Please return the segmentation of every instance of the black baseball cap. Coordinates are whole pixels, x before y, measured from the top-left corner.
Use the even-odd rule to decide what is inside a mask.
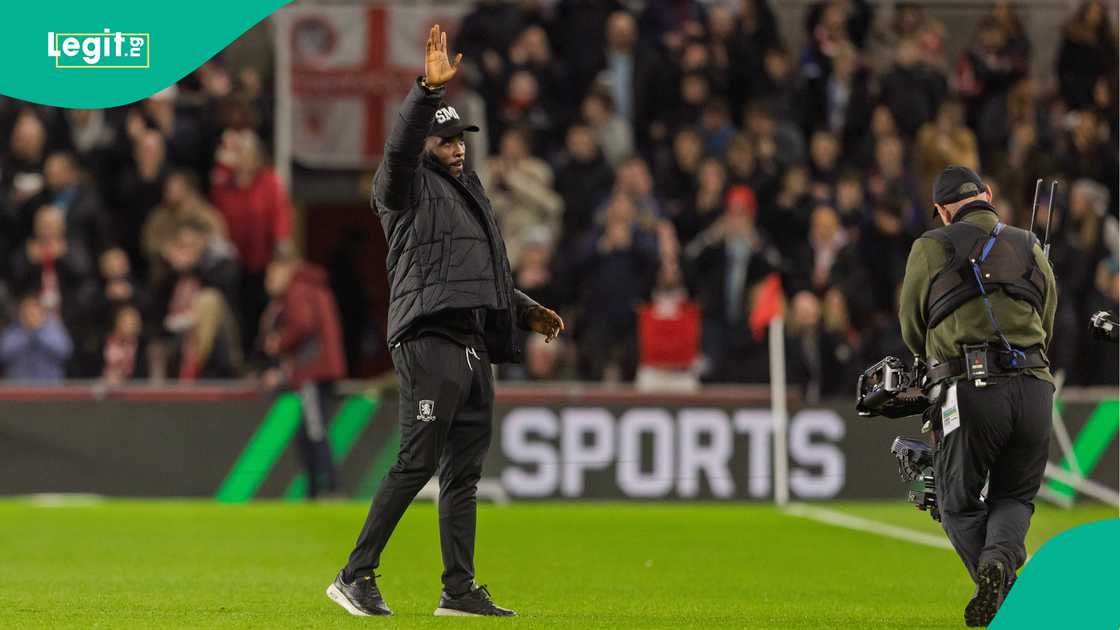
[[[463,122],[455,108],[445,103],[441,103],[433,118],[429,135],[446,139],[454,137],[467,131],[474,132],[481,131],[478,126]]]
[[[941,205],[947,205],[980,194],[986,190],[986,186],[978,175],[968,167],[954,165],[946,168],[937,176],[933,184],[933,203]],[[933,213],[936,217],[936,208]]]

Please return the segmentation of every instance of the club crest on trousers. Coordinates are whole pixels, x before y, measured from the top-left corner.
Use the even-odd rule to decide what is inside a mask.
[[[424,422],[431,422],[437,419],[434,413],[434,400],[420,400],[418,404],[418,412],[417,419]]]

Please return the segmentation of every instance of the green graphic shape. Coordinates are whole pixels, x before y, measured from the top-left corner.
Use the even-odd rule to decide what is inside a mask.
[[[1116,603],[1115,567],[1120,565],[1120,519],[1111,519],[1080,526],[1063,533],[1047,542],[1025,567],[989,628],[993,630],[1023,630],[1064,628],[1114,630],[1120,626],[1120,607]]]
[[[379,398],[362,395],[355,395],[347,398],[329,426],[328,431],[328,441],[331,448],[332,460],[336,466],[341,466],[360,436],[374,416],[379,406]],[[306,471],[301,471],[293,480],[284,494],[284,499],[291,501],[301,500],[307,496],[308,486],[308,477]]]
[[[367,500],[373,497],[383,479],[395,462],[400,446],[400,436],[398,424],[394,423],[390,433],[382,447],[359,484],[354,498]]]
[[[270,472],[299,427],[301,415],[301,401],[297,394],[289,392],[279,396],[246,446],[218,490],[215,497],[218,501],[233,503],[245,502],[251,499]]]
[[[1102,401],[1091,415],[1073,443],[1073,457],[1075,457],[1083,476],[1088,477],[1101,459],[1120,429],[1120,400]],[[1075,488],[1056,480],[1051,480],[1048,485],[1052,491],[1072,499],[1076,493]],[[1061,468],[1069,473],[1074,469],[1068,454],[1060,464]]]
[[[5,62],[0,78],[0,94],[24,101],[69,108],[103,108],[124,105],[147,97],[188,75],[256,24],[292,0],[196,0],[188,4],[131,0],[92,3],[87,0],[58,0],[51,2],[9,2],[4,5],[4,19],[9,26],[0,40],[0,52]]]

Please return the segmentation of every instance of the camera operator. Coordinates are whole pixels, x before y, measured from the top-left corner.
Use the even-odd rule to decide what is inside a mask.
[[[985,626],[991,621],[1026,557],[1024,542],[1047,459],[1054,388],[1046,352],[1052,336],[1057,297],[1054,275],[1040,245],[1030,232],[1001,224],[991,201],[992,192],[970,168],[950,165],[933,181],[933,199],[936,213],[946,225],[923,234],[911,248],[901,292],[899,314],[904,341],[915,356],[926,358],[931,383],[940,383],[940,432],[935,458],[936,488],[945,531],[977,586],[964,612],[968,626]],[[989,483],[986,499],[980,495],[987,479]]]

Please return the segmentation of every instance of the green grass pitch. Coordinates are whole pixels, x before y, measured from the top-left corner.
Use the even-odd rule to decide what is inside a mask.
[[[513,620],[432,618],[439,594],[440,561],[435,508],[420,502],[408,511],[383,557],[381,584],[394,618],[352,618],[325,597],[324,591],[347,554],[364,517],[367,506],[355,503],[313,505],[261,502],[236,507],[210,502],[113,501],[87,506],[43,508],[21,499],[0,500],[0,627],[21,628],[387,628],[508,626],[512,628],[962,628],[962,609],[972,588],[953,552],[842,528],[785,514],[768,505],[724,504],[519,503],[508,507],[480,506],[477,563],[479,581],[489,584],[496,601],[519,611],[522,617]],[[1031,552],[1055,534],[1082,523],[1117,516],[1110,508],[1087,506],[1068,511],[1041,505],[1028,540]],[[940,532],[928,516],[902,503],[824,504],[828,508],[926,532]]]

